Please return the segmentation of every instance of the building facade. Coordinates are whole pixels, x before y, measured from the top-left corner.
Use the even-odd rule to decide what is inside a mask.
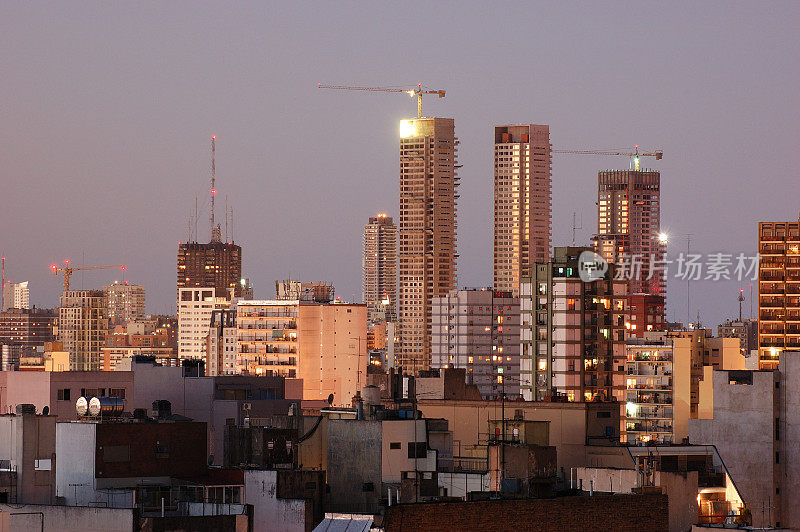
[[[207,346],[206,372],[207,376],[228,375],[236,374],[237,343],[236,310],[214,310],[212,313]]]
[[[242,276],[242,252],[241,247],[232,243],[214,242],[205,244],[193,242],[179,244],[177,255],[177,287],[179,292],[181,288],[214,288],[218,297],[224,297],[233,289],[235,296],[240,296],[242,288],[241,282]]]
[[[352,398],[366,382],[366,373],[369,357],[367,349],[367,310],[364,304],[330,304],[292,300],[255,300],[239,302],[236,309],[236,334],[237,352],[235,373],[259,376],[278,376],[303,379],[303,398],[310,400],[327,400],[332,393],[336,405],[349,405]]]
[[[179,288],[177,356],[178,360],[191,359],[207,360],[207,341],[211,324],[212,311],[217,310],[224,310],[230,308],[231,301],[224,297],[217,297],[215,288]]]
[[[466,382],[477,386],[482,396],[491,399],[498,399],[504,394],[506,398],[513,399],[520,396],[520,323],[519,300],[510,293],[486,289],[475,289],[453,290],[447,296],[434,298],[432,308],[432,369],[464,368],[466,372]]]
[[[758,333],[759,367],[763,369],[777,369],[780,353],[786,350],[800,350],[800,219],[796,222],[761,222],[758,227],[759,235],[759,253],[758,292],[759,296]]]
[[[434,297],[444,296],[456,287],[457,193],[459,180],[456,174],[457,142],[454,131],[454,120],[447,118],[424,118],[400,121],[400,151],[399,262],[399,293],[398,304],[399,344],[396,354],[396,364],[409,372],[429,369],[431,359],[431,329],[432,325],[431,306]]]
[[[518,125],[496,126],[494,130],[494,288],[518,296],[520,279],[531,275],[532,266],[536,263],[547,262],[550,258],[551,232],[551,149],[548,125]]]
[[[124,325],[130,322],[143,319],[145,314],[145,287],[140,285],[132,285],[127,282],[115,282],[103,288],[107,295],[109,307],[109,319],[111,325]]]
[[[3,288],[3,306],[2,311],[4,312],[9,309],[30,309],[30,294],[28,284],[30,284],[26,281],[19,283],[14,283],[6,282]]]
[[[63,344],[63,349],[70,353],[70,370],[75,371],[91,371],[100,370],[102,365],[102,349],[105,345],[106,337],[109,332],[108,305],[106,292],[101,290],[71,290],[63,293],[60,299],[58,330],[59,341]]]
[[[626,277],[629,281],[628,294],[641,293],[663,295],[665,290],[665,278],[663,265],[665,245],[660,232],[660,172],[648,170],[609,170],[598,172],[598,234],[593,238],[595,251],[609,262],[626,264]]]
[[[553,261],[536,265],[531,276],[523,280],[520,290],[521,334],[521,365],[520,370],[521,392],[525,400],[543,400],[557,396],[564,397],[567,401],[623,400],[625,396],[625,321],[627,292],[625,281],[614,279],[614,267],[610,267],[603,278],[586,283],[579,277],[579,255],[590,248],[574,247],[555,247]]]
[[[364,229],[364,242],[362,263],[363,267],[363,303],[372,308],[384,305],[390,316],[394,315],[396,307],[397,283],[397,228],[392,219],[384,214],[380,214],[370,218]]]

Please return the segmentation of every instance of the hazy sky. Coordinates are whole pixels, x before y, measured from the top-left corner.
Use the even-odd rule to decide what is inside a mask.
[[[459,285],[476,286],[491,284],[493,124],[549,123],[554,148],[663,148],[664,160],[647,164],[662,171],[662,226],[671,234],[670,256],[686,248],[686,234],[691,232],[693,251],[754,254],[758,220],[795,220],[800,210],[798,87],[800,83],[800,2],[468,3],[365,2],[265,3],[191,2],[4,2],[0,6],[0,119],[0,252],[7,257],[6,274],[13,281],[30,280],[33,304],[55,307],[62,283],[48,272],[49,264],[69,258],[76,264],[127,264],[126,279],[146,285],[148,312],[174,312],[176,245],[188,238],[196,194],[204,201],[209,179],[210,135],[217,135],[218,214],[224,220],[224,195],[235,208],[235,240],[243,246],[244,268],[260,298],[272,298],[276,277],[333,280],[340,295],[360,298],[362,230],[370,214],[398,212],[398,119],[415,116],[416,103],[405,95],[318,90],[317,83],[387,86],[425,85],[447,91],[447,98],[425,101],[427,115],[454,117],[460,142]],[[627,158],[556,155],[553,161],[553,245],[571,242],[572,213],[577,211],[579,243],[596,232],[596,170],[627,167]],[[737,312],[736,293],[749,282],[693,282],[691,312],[712,325]],[[669,279],[668,317],[683,320],[687,312],[685,283]],[[73,287],[95,288],[121,276],[118,272],[98,271],[73,276]],[[206,210],[199,223],[201,241],[209,239]]]

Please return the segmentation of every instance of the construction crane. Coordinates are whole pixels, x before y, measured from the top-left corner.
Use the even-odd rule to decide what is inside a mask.
[[[636,144],[633,153],[620,150],[551,150],[552,153],[561,154],[601,155],[616,156],[626,156],[630,158],[630,168],[633,170],[640,171],[640,157],[653,157],[657,160],[661,160],[663,157],[663,150],[654,150],[653,152],[643,153],[639,153],[639,146]]]
[[[445,97],[445,90],[436,90],[424,88],[420,83],[416,88],[410,89],[371,87],[342,86],[318,84],[318,88],[326,89],[347,90],[369,91],[380,92],[384,92],[405,93],[412,97],[417,97],[418,109],[418,118],[422,118],[422,94],[433,94],[438,95],[440,99]]]
[[[65,292],[69,291],[70,277],[75,271],[83,271],[105,269],[117,269],[126,270],[125,265],[105,266],[91,266],[73,267],[69,265],[69,260],[65,260],[65,266],[61,267],[53,263],[50,267],[53,274],[57,276],[60,272],[64,274],[64,290]]]

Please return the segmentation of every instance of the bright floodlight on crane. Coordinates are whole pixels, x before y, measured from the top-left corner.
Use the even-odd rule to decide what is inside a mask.
[[[386,92],[405,93],[412,97],[417,97],[418,109],[418,118],[422,118],[422,94],[434,94],[441,98],[445,98],[446,90],[438,90],[424,88],[420,82],[416,88],[408,89],[387,88],[379,87],[368,87],[346,86],[328,85],[318,84],[318,88],[328,89],[345,90],[370,91],[375,92]]]

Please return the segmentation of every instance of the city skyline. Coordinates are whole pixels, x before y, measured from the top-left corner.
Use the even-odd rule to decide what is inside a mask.
[[[367,55],[346,37],[354,22],[323,7],[310,15],[285,7],[254,7],[222,17],[192,14],[183,21],[180,7],[103,9],[24,6],[4,7],[4,44],[18,52],[5,60],[9,78],[8,122],[16,125],[3,133],[6,237],[0,240],[8,278],[31,280],[31,303],[39,307],[56,307],[62,284],[46,268],[69,257],[76,264],[127,264],[125,278],[148,288],[148,313],[174,313],[174,250],[178,241],[187,242],[195,195],[202,203],[208,188],[208,137],[217,134],[217,211],[226,195],[235,209],[235,241],[246,248],[242,273],[253,280],[257,297],[270,297],[273,280],[287,277],[332,279],[344,299],[361,296],[360,237],[364,219],[378,211],[397,217],[397,122],[414,116],[414,102],[401,96],[316,91],[318,81],[392,86],[419,82],[447,89],[447,98],[428,101],[425,115],[454,117],[460,145],[459,286],[482,286],[491,283],[492,131],[496,124],[549,123],[554,149],[663,148],[667,157],[649,165],[662,173],[662,227],[671,234],[668,256],[685,250],[687,233],[694,252],[755,253],[758,220],[793,220],[798,212],[792,194],[773,198],[757,177],[767,170],[776,187],[792,188],[792,171],[800,162],[792,147],[797,127],[790,109],[796,109],[788,87],[796,86],[798,69],[780,60],[775,50],[797,40],[785,10],[796,14],[797,7],[789,3],[762,8],[735,6],[722,10],[709,5],[651,15],[569,6],[519,17],[489,12],[453,13],[430,9],[431,18],[408,30],[407,39],[421,38],[425,47],[448,44],[449,54],[415,63],[383,39],[381,29],[395,35],[413,16],[400,10],[363,7],[360,20],[375,23],[364,39],[374,45]],[[576,244],[587,244],[594,233],[594,179],[600,169],[626,169],[627,159],[553,156],[553,247],[571,242],[573,211],[582,219]],[[749,296],[747,283],[692,282],[692,309],[685,309],[685,283],[668,279],[667,318],[683,321],[699,309],[704,322],[713,325],[735,315],[739,287]],[[541,49],[565,51],[557,58],[537,57],[530,69],[509,74],[504,69],[523,53],[505,47],[500,61],[479,24],[484,17],[512,29],[528,19]],[[299,134],[314,122],[329,143],[317,146],[315,158],[299,158]],[[626,36],[594,47],[583,38],[565,50],[564,42],[603,25]],[[73,277],[74,288],[97,289],[122,276],[117,272],[95,272]],[[243,73],[233,59],[239,53],[265,68]],[[357,131],[369,131],[364,149],[350,150]],[[301,16],[309,20],[297,37],[285,33]],[[283,220],[293,227],[290,242],[276,229]],[[432,38],[432,27],[451,19],[446,33]],[[201,214],[198,241],[203,242],[209,230]],[[371,66],[368,58],[384,55],[386,67]],[[48,41],[26,30],[31,25],[48,33]],[[233,27],[243,28],[234,41],[226,40]],[[681,54],[680,66],[669,63],[674,53]],[[168,27],[179,22],[173,42]],[[326,261],[307,260],[320,252]],[[302,38],[318,34],[302,48]]]

